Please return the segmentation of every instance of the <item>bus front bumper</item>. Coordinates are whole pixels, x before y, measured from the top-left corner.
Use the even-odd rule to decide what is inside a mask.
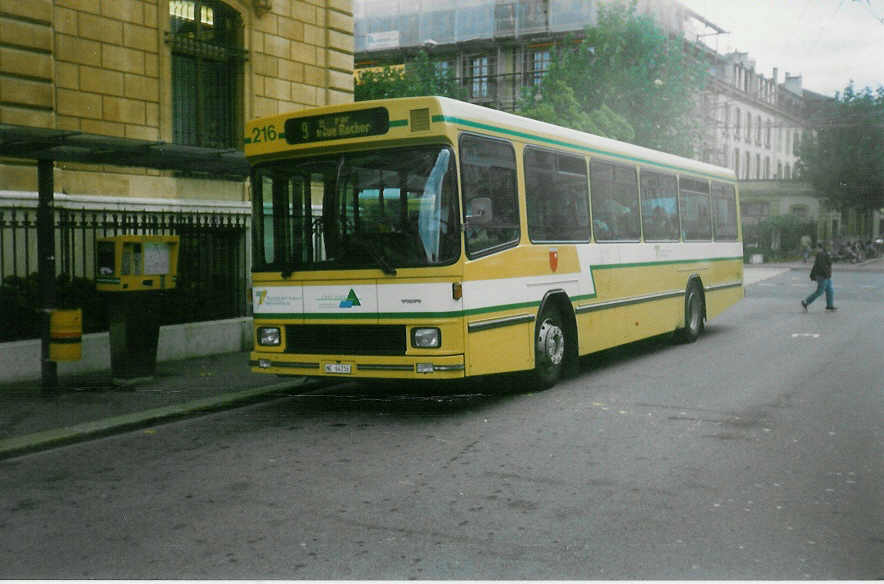
[[[346,356],[300,355],[273,353],[251,352],[249,364],[253,372],[280,375],[347,378],[384,379],[462,379],[465,375],[464,355],[430,356],[397,356],[393,357],[371,356]]]

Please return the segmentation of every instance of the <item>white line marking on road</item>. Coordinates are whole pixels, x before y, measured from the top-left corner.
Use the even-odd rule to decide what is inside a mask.
[[[817,339],[815,338],[820,338],[821,335],[818,333],[792,333],[792,338],[794,338],[807,337]]]

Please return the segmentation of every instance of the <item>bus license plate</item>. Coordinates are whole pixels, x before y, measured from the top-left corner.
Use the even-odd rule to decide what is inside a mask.
[[[351,374],[351,364],[347,363],[326,363],[324,366],[325,373],[338,374]]]

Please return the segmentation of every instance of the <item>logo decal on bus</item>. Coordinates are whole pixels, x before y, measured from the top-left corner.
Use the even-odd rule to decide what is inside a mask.
[[[356,306],[362,306],[354,290],[350,288],[348,295],[345,299],[340,302],[339,307],[342,308],[350,308]]]

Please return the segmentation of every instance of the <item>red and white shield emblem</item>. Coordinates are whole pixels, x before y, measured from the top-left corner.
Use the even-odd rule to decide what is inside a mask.
[[[558,263],[558,249],[549,249],[549,263],[550,267],[553,272],[557,271]]]

